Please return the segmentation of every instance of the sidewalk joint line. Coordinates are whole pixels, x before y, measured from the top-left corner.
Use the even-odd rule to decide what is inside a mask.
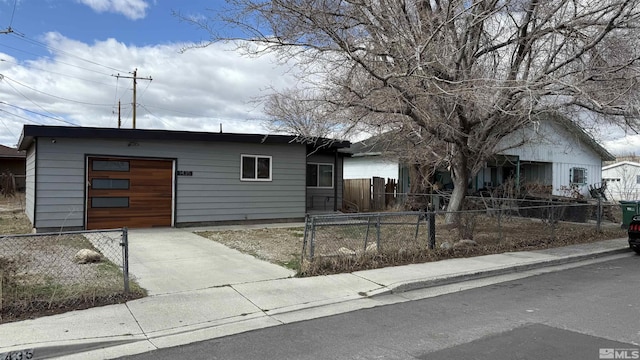
[[[140,323],[136,317],[133,313],[128,305],[128,303],[126,303],[124,304],[128,311],[129,312],[136,323],[142,334],[145,338],[155,349],[159,349],[157,345],[152,342],[150,338],[146,332],[142,327]]]
[[[261,313],[270,318],[278,322],[282,325],[286,324],[285,323],[277,319],[272,317],[268,312],[263,309],[254,302],[247,297],[236,289],[235,289],[232,284],[230,287],[238,294],[241,296],[258,309]]]

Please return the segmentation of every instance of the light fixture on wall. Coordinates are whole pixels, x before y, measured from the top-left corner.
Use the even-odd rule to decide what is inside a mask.
[[[57,141],[56,139],[51,139],[51,143],[55,144]]]
[[[130,141],[127,146],[130,147],[140,146],[139,145],[139,143],[135,141]]]

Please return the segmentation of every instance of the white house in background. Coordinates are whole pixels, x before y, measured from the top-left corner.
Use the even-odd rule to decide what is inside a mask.
[[[636,200],[640,199],[640,163],[628,161],[622,161],[606,166],[602,168],[602,181],[607,183],[607,188],[606,195],[611,200]]]
[[[547,114],[531,126],[517,131],[503,139],[499,146],[499,154],[485,164],[484,168],[469,184],[469,193],[484,189],[491,189],[499,186],[509,179],[513,179],[522,186],[530,186],[537,189],[542,189],[555,195],[570,196],[573,188],[585,196],[589,196],[589,185],[599,185],[602,181],[602,161],[611,161],[616,159],[581,128],[568,119],[559,115]],[[409,172],[396,160],[384,156],[384,149],[391,145],[384,143],[384,137],[380,136],[352,144],[350,148],[342,150],[351,154],[351,158],[344,158],[344,179],[374,177],[397,178],[402,190],[407,188]],[[445,172],[436,174],[436,181],[441,182],[444,189],[452,188],[450,177]]]
[[[352,155],[344,159],[344,168],[343,179],[359,179],[377,177],[398,180],[401,167],[397,159],[390,158],[386,156],[383,146],[378,137],[374,137],[351,145],[352,146],[344,151]]]
[[[602,179],[602,166],[604,161],[612,161],[616,158],[604,148],[580,127],[568,118],[555,114],[538,115],[538,120],[528,127],[522,129],[503,139],[499,153],[517,159],[517,175],[520,185],[537,184],[548,187],[553,195],[572,196],[572,188],[589,198],[589,186],[600,186]]]

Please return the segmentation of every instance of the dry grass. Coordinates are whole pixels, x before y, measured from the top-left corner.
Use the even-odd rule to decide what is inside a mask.
[[[626,233],[618,224],[610,223],[603,225],[601,232],[597,232],[594,222],[582,224],[561,222],[552,224],[535,219],[512,217],[499,219],[481,214],[465,221],[467,229],[447,225],[439,218],[436,225],[436,248],[429,251],[427,241],[427,228],[424,224],[419,227],[417,240],[415,225],[388,226],[380,228],[380,249],[377,249],[377,230],[364,224],[336,227],[320,227],[315,235],[314,259],[310,261],[308,248],[305,260],[301,265],[303,236],[303,228],[278,228],[230,231],[207,231],[198,234],[264,260],[289,267],[297,271],[299,276],[312,276],[415,263],[506,252],[541,249],[625,237]],[[478,245],[445,249],[440,247],[445,241],[451,245],[461,238],[472,238]],[[462,232],[472,236],[461,236]]]
[[[32,230],[32,226],[24,212],[25,197],[24,193],[16,193],[15,195],[9,196],[0,196],[0,234],[21,234],[30,233]]]
[[[31,233],[32,226],[23,211],[17,210],[0,211],[0,233],[4,235],[0,240],[0,323],[8,322],[99,306],[123,302],[131,299],[143,297],[147,294],[134,281],[130,281],[131,292],[128,296],[123,293],[123,278],[122,269],[109,259],[120,254],[119,237],[112,243],[107,242],[111,236],[92,234],[92,240],[82,235],[66,235],[14,237],[10,234],[20,234]],[[73,259],[79,249],[99,250],[93,245],[94,241],[103,251],[103,260],[97,263],[79,264]],[[117,264],[122,260],[114,259]]]
[[[258,258],[264,260],[297,270],[299,266],[302,246],[304,235],[304,228],[269,228],[245,230],[212,231],[202,232],[197,232],[197,234]]]

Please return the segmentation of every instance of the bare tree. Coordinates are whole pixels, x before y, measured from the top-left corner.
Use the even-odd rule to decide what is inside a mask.
[[[251,55],[274,50],[285,60],[294,59],[309,69],[318,100],[349,112],[349,120],[384,130],[400,130],[408,134],[419,134],[422,156],[450,168],[455,187],[447,210],[461,210],[470,178],[478,172],[487,158],[494,154],[496,146],[505,136],[530,124],[536,116],[551,112],[567,114],[588,111],[598,115],[592,118],[599,124],[618,125],[634,130],[638,128],[639,71],[638,22],[640,14],[640,0],[227,0],[229,10],[216,18],[194,22],[211,33],[211,41],[242,40],[238,44]],[[221,19],[225,25],[244,31],[240,37],[228,34],[218,25]],[[455,215],[446,220],[455,221]]]
[[[295,89],[287,89],[283,91],[275,91],[263,98],[264,102],[264,111],[269,117],[266,125],[269,130],[278,133],[282,132],[294,134],[307,141],[314,142],[319,138],[325,138],[346,139],[354,129],[346,118],[343,109],[321,100],[311,90]]]

